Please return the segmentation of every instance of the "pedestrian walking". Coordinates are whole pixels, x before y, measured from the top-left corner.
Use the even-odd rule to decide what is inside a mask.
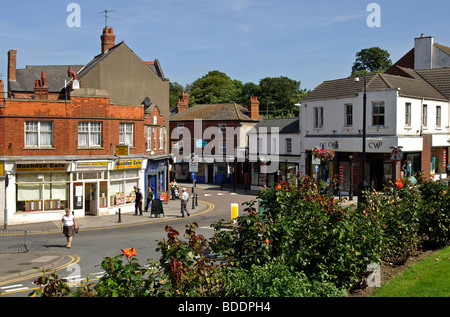
[[[74,231],[79,229],[75,218],[73,214],[71,214],[70,209],[66,207],[66,214],[62,216],[61,223],[61,229],[63,230],[63,234],[65,235],[67,240],[67,244],[66,247],[69,248],[71,247],[72,239],[75,233],[76,232]]]
[[[145,212],[148,212],[149,205],[150,207],[151,208],[153,197],[153,188],[152,186],[148,186],[147,198],[146,201]]]
[[[187,209],[187,205],[189,200],[189,194],[187,193],[185,188],[182,188],[181,203],[181,213],[183,218],[184,216],[184,212],[186,212],[187,216],[191,216],[190,215]]]
[[[141,190],[135,186],[134,185],[135,193],[135,216],[137,216],[138,214],[138,209],[139,211],[139,215],[141,216],[143,216],[142,209],[142,200],[143,196]]]

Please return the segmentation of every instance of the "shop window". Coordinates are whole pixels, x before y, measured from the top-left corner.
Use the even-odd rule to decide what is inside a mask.
[[[68,175],[67,173],[48,173],[44,174],[34,173],[30,173],[26,174],[17,174],[17,190],[16,211],[33,211],[58,210],[66,208],[69,203],[68,194],[69,190]]]

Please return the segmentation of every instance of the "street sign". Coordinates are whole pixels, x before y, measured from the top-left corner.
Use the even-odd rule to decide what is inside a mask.
[[[189,162],[189,172],[198,172],[198,156],[194,153],[192,153]]]
[[[191,179],[194,180],[196,179],[196,172],[191,172]]]
[[[314,172],[319,172],[319,165],[315,164],[314,167]]]
[[[402,155],[400,151],[399,152],[398,148],[394,148],[392,152],[390,157],[390,161],[401,161],[402,159]]]

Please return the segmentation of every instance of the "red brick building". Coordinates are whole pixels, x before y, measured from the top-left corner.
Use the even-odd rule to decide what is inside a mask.
[[[198,169],[195,176],[198,183],[208,183],[213,184],[230,183],[245,184],[244,176],[248,171],[245,154],[248,148],[247,132],[260,121],[259,108],[259,102],[257,98],[252,96],[245,107],[234,103],[210,104],[200,104],[188,108],[189,97],[187,93],[183,92],[178,101],[178,112],[170,117],[171,144],[172,152],[175,157],[175,170],[170,177],[179,180],[191,180],[191,173],[189,173],[189,160],[192,152],[199,158]]]
[[[114,214],[119,207],[124,211],[134,211],[134,185],[146,192],[147,185],[152,185],[158,194],[167,190],[169,154],[167,133],[169,110],[169,80],[165,78],[158,61],[144,62],[123,42],[115,45],[115,36],[111,28],[105,28],[101,37],[101,53],[85,65],[28,66],[24,69],[17,69],[17,50],[8,51],[8,88],[5,94],[5,83],[0,83],[0,159],[3,169],[2,177],[8,177],[7,198],[6,204],[8,212],[7,218],[0,217],[9,224],[55,220],[60,220],[62,209],[69,208],[75,212],[76,216]],[[5,182],[0,182],[0,191],[4,186]]]

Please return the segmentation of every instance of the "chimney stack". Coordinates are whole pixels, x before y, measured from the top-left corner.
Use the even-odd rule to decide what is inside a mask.
[[[177,113],[178,113],[185,110],[189,107],[189,96],[187,92],[185,91],[184,90],[178,100],[177,105],[178,103]]]
[[[249,111],[249,115],[251,119],[255,120],[259,120],[259,104],[260,104],[256,96],[250,96],[250,98],[247,103],[247,110]]]
[[[16,79],[16,70],[17,54],[17,50],[11,49],[12,50],[8,51],[8,82],[11,81],[15,81]]]
[[[3,80],[0,80],[0,102],[4,102],[5,99],[4,84]]]
[[[103,33],[101,36],[101,53],[103,54],[105,53],[111,48],[115,45],[115,36],[113,33],[113,29],[111,28],[106,27],[103,29]]]
[[[41,74],[41,80],[35,80],[35,86],[33,90],[35,98],[36,99],[48,99],[49,91],[49,89],[47,85],[47,80],[46,73],[43,71]]]

